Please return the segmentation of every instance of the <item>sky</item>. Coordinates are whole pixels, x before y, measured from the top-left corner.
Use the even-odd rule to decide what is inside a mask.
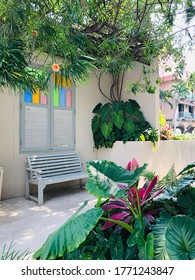
[[[187,25],[186,20],[185,13],[180,13],[182,14],[177,15],[176,20],[174,24],[173,32],[181,30],[188,27],[188,30],[190,34],[192,41],[191,40],[192,46],[191,44],[192,51],[187,51],[187,49],[185,55],[186,57],[186,62],[187,66],[186,67],[186,71],[193,72],[195,72],[195,18],[193,18]],[[182,40],[184,44],[188,41],[189,41],[189,37],[186,31],[184,31],[180,33],[183,35],[181,40]]]
[[[190,72],[195,72],[195,49],[191,52],[186,52],[186,61],[187,67],[186,65],[186,70]]]

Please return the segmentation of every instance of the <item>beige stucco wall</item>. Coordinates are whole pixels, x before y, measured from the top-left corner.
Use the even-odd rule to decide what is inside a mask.
[[[128,89],[128,82],[142,81],[143,76],[142,71],[143,65],[139,63],[137,63],[134,68],[132,72],[126,72],[124,81],[124,85],[122,98],[123,100],[132,99],[136,100],[140,106],[143,113],[146,119],[151,125],[154,129],[155,128],[159,127],[159,89],[155,82],[157,78],[157,73],[150,74],[150,78],[152,85],[154,85],[157,87],[156,94],[150,94],[143,92],[135,95],[129,92]],[[151,69],[155,69],[153,65]]]
[[[107,102],[106,98],[101,94],[98,88],[97,76],[98,74],[93,73],[90,79],[81,84],[77,84],[76,91],[76,148],[79,152],[82,161],[85,162],[90,159],[97,159],[97,151],[93,149],[94,144],[93,143],[93,137],[91,129],[91,122],[93,115],[92,111],[99,102],[103,103]],[[110,79],[109,75],[105,75],[105,76],[102,82],[105,90],[106,91],[109,89]]]
[[[128,162],[132,160],[132,158],[136,158],[140,166],[147,162],[149,171],[155,171],[157,175],[161,177],[165,175],[169,170],[174,163],[175,169],[178,174],[186,165],[195,161],[195,141],[191,140],[187,141],[180,141],[176,140],[174,141],[159,141],[155,150],[151,142],[128,142],[124,144],[120,141],[115,143],[112,149],[102,149],[104,148],[98,150],[98,160],[110,160],[123,167],[125,167]]]
[[[19,96],[5,90],[4,93],[0,92],[0,138],[1,136],[0,145],[0,166],[4,167],[4,173],[2,193],[2,199],[12,198],[13,197],[24,196],[25,192],[25,176],[26,154],[19,154]],[[76,149],[79,153],[82,161],[85,162],[88,160],[98,158],[98,151],[93,149],[93,139],[91,129],[92,109],[100,102],[105,103],[109,101],[99,92],[96,74],[91,75],[90,79],[81,84],[77,84],[76,91]],[[135,96],[128,93],[127,86],[127,81],[131,80],[134,81],[141,78],[141,66],[139,63],[136,68],[130,73],[126,73],[125,78],[123,92],[123,101],[132,98],[136,99],[140,105],[147,120],[155,127],[158,125],[158,117],[159,105],[158,94],[154,95],[150,95],[142,93]],[[105,75],[101,84],[105,92],[108,92],[111,80],[109,75]],[[155,80],[155,76],[151,78]]]
[[[1,136],[0,145],[0,166],[4,167],[4,171],[2,193],[2,199],[5,199],[15,197],[24,196],[25,192],[25,180],[26,154],[19,152],[19,95],[8,91],[6,88],[0,94],[0,138]],[[106,102],[102,95],[100,93],[98,89],[96,76],[93,74],[90,79],[83,84],[78,84],[76,88],[76,129],[76,150],[78,150],[82,161],[85,162],[90,159],[97,159],[97,151],[93,150],[93,139],[91,129],[92,109],[100,102]],[[109,76],[105,76],[103,83],[105,90],[109,85]]]

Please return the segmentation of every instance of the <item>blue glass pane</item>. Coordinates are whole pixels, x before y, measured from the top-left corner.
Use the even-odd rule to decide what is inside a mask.
[[[66,92],[64,87],[61,87],[60,90],[60,106],[61,106],[65,107],[66,105],[66,101],[65,103],[66,97]]]
[[[29,89],[25,92],[24,93],[24,102],[32,103],[32,93],[31,89]]]

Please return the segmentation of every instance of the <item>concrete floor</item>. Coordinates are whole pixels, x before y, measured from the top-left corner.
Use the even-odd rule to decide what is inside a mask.
[[[84,190],[82,190],[78,187],[72,187],[70,188],[66,188],[45,192],[44,198],[45,202],[42,206],[38,206],[36,202],[26,200],[22,197],[0,201],[0,256],[3,249],[4,245],[9,246],[13,241],[15,250],[19,250],[22,252],[26,250],[32,253],[40,247],[46,240],[49,234],[53,232],[57,229],[82,205],[85,200],[89,200],[86,210],[94,206],[96,199]]]

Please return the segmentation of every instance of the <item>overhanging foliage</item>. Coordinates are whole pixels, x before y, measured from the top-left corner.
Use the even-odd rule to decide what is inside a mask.
[[[14,76],[10,68],[12,65],[12,61],[11,57],[0,56],[0,86],[6,85],[15,88],[19,88],[24,85],[25,86],[31,85],[32,81],[26,71],[26,65],[32,63],[34,50],[39,54],[45,54],[51,58],[51,62],[45,61],[41,64],[51,68],[51,63],[57,63],[57,57],[61,57],[60,68],[60,72],[66,79],[71,78],[72,82],[85,79],[94,66],[103,71],[111,73],[113,78],[113,82],[109,93],[102,93],[112,100],[120,100],[123,83],[124,71],[133,67],[135,60],[146,64],[150,64],[161,55],[174,54],[178,60],[181,53],[180,51],[175,51],[173,44],[172,28],[174,23],[174,19],[178,12],[186,14],[188,23],[194,17],[194,8],[191,1],[187,0],[170,1],[152,0],[137,1],[121,0],[108,1],[102,0],[94,0],[90,1],[84,0],[51,0],[47,1],[39,0],[1,0],[0,5],[0,35],[3,45],[9,39],[12,43],[18,40],[22,43],[21,55],[16,57]],[[99,81],[100,90],[102,91],[100,83],[101,77],[100,74]],[[34,82],[40,85],[40,80]],[[191,31],[186,27],[184,31]]]

